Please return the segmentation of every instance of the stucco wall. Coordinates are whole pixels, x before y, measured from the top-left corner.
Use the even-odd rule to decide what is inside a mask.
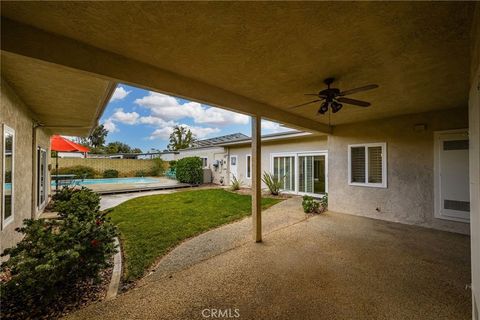
[[[227,158],[226,149],[222,147],[213,147],[211,148],[201,148],[186,150],[180,150],[178,154],[175,155],[175,159],[178,160],[187,157],[197,156],[200,157],[207,157],[207,168],[211,169],[212,173],[213,183],[217,184],[221,184],[222,180],[225,185],[227,182]],[[217,168],[212,165],[217,160],[221,163]]]
[[[457,108],[449,110],[404,116],[335,127],[333,134],[328,138],[329,160],[329,209],[335,211],[404,223],[463,233],[469,233],[468,224],[434,218],[434,156],[433,131],[468,128],[468,116],[466,108]],[[377,188],[348,185],[348,144],[373,143],[376,142],[387,142],[387,188]],[[426,130],[417,132],[414,128],[415,124],[426,124]],[[381,209],[378,213],[375,208]]]
[[[471,228],[471,253],[472,273],[473,319],[480,319],[480,222],[480,127],[480,33],[480,6],[477,2],[475,13],[475,19],[472,28],[472,57],[470,75],[469,108],[469,124],[470,146],[470,188],[471,210],[471,218],[470,222]]]
[[[13,173],[14,181],[14,202],[13,221],[6,225],[2,225],[0,237],[0,251],[12,246],[21,239],[21,235],[13,230],[22,225],[22,219],[31,218],[37,214],[35,207],[32,207],[35,195],[32,191],[35,180],[34,163],[35,158],[33,139],[33,122],[28,109],[7,83],[2,78],[1,83],[1,96],[0,123],[2,124],[0,144],[0,150],[3,150],[3,123],[15,130],[14,163],[14,169]],[[48,148],[49,135],[42,129],[37,129],[37,143]],[[0,165],[3,165],[3,153],[0,161]]]
[[[274,153],[293,152],[316,151],[323,151],[327,150],[327,136],[317,136],[313,137],[304,137],[278,141],[265,141],[262,145],[262,172],[271,172],[271,154]],[[230,155],[238,155],[238,178],[242,180],[244,186],[251,186],[251,179],[246,177],[246,156],[251,154],[250,144],[246,146],[238,147],[230,147],[229,150]],[[262,181],[262,188],[266,188],[265,184]]]

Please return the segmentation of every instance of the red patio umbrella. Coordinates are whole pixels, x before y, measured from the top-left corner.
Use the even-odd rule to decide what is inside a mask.
[[[58,152],[89,152],[90,150],[89,148],[73,142],[59,135],[53,135],[50,140],[51,150],[56,152],[56,174],[58,177]],[[56,191],[58,191],[58,178],[57,176],[56,183]]]

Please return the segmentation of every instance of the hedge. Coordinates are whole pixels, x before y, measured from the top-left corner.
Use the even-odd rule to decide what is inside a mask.
[[[184,183],[197,184],[201,184],[203,181],[203,169],[202,160],[198,157],[187,157],[177,161],[176,166],[176,177],[178,181]]]

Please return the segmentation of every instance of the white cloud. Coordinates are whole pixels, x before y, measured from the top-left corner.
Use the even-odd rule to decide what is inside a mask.
[[[123,88],[124,87],[120,87],[122,86],[116,88],[110,100],[110,102],[111,102],[124,99],[131,91],[128,91]]]
[[[118,108],[110,118],[110,120],[119,122],[132,125],[135,124],[140,116],[137,112],[124,112],[122,108]]]
[[[202,139],[214,134],[220,132],[220,128],[199,127],[195,126],[191,126],[184,124],[179,125],[181,126],[190,129],[197,139]],[[167,140],[174,129],[174,126],[167,126],[156,129],[150,136],[149,139],[152,140],[156,139]]]
[[[294,129],[282,126],[282,125],[276,122],[274,122],[266,120],[262,120],[261,127],[263,133],[277,133],[289,131],[295,130]]]
[[[105,129],[109,131],[109,133],[111,133],[119,131],[116,126],[114,122],[110,119],[107,119],[103,124]]]
[[[221,130],[218,128],[201,127],[182,125],[190,129],[197,139],[201,139],[206,138],[212,135],[220,132]]]
[[[148,95],[134,101],[135,103],[151,110],[153,117],[160,118],[166,121],[177,120],[184,118],[192,118],[195,123],[202,124],[225,126],[235,124],[248,124],[249,120],[249,117],[245,115],[218,108],[202,106],[200,103],[194,102],[189,102],[182,104],[175,98],[170,96],[150,91]]]

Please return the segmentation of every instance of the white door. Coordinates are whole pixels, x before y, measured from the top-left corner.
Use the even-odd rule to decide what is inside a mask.
[[[238,175],[238,156],[236,155],[231,155],[230,158],[230,183],[231,183],[233,179],[233,175],[236,179],[240,179]]]
[[[469,222],[470,210],[469,185],[469,145],[468,132],[464,130],[436,132],[435,151],[435,213],[436,217],[446,219],[465,222]]]

